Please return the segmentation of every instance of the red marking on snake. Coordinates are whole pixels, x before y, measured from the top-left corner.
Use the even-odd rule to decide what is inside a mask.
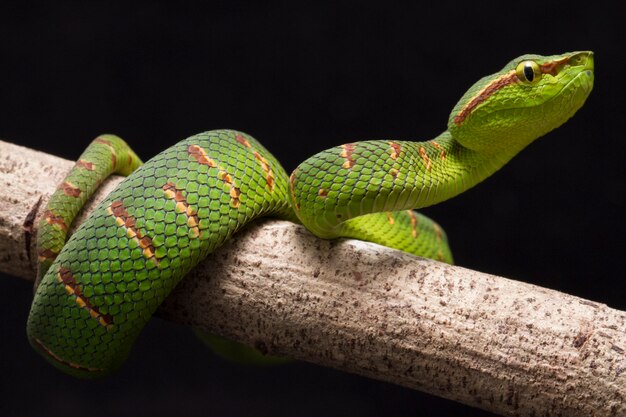
[[[297,169],[291,173],[289,180],[290,188],[290,193],[296,210],[300,210],[300,204],[297,202],[295,194],[295,180]]]
[[[439,150],[440,150],[440,153],[439,158],[443,160],[447,159],[446,158],[446,150],[438,143],[434,140],[431,141],[431,142],[434,147]]]
[[[407,210],[407,212],[410,218],[411,230],[412,228],[411,233],[413,238],[416,238],[418,234],[417,229],[417,223],[418,223],[416,214],[411,210]]]
[[[239,188],[235,186],[231,176],[225,170],[220,170],[218,173],[218,178],[224,182],[229,185],[229,194],[231,197],[231,205],[235,208],[239,207],[240,203],[240,199],[239,198],[241,193]]]
[[[207,155],[204,149],[199,146],[195,145],[190,145],[188,148],[189,155],[193,157],[198,163],[212,167],[216,167],[216,163],[211,159]]]
[[[318,195],[323,198],[327,197],[329,191],[322,188],[321,187],[318,191]]]
[[[121,200],[116,200],[107,208],[107,212],[115,217],[117,225],[126,229],[128,238],[133,239],[142,250],[143,256],[158,265],[159,261],[155,255],[155,248],[152,240],[149,236],[145,236],[136,226],[136,219],[132,216],[129,215]]]
[[[231,197],[231,205],[235,208],[239,207],[240,203],[240,195],[241,193],[239,188],[232,186],[229,193]]]
[[[549,74],[553,76],[557,75],[561,67],[569,61],[569,57],[566,57],[559,60],[548,62],[541,65],[540,66],[540,70],[545,74]]]
[[[232,184],[232,177],[225,171],[222,170],[218,172],[218,178],[228,184]]]
[[[76,281],[72,273],[68,268],[61,266],[59,269],[57,276],[59,282],[63,284],[68,295],[76,297],[75,301],[78,306],[87,310],[92,318],[96,319],[101,326],[108,328],[113,324],[113,316],[106,314],[102,314],[96,307],[92,305],[87,297],[83,293],[81,286]]]
[[[99,143],[104,144],[110,147],[112,147],[113,146],[111,141],[108,140],[100,137],[97,138],[93,140],[94,143]]]
[[[186,200],[186,199],[181,190],[177,189],[174,183],[168,182],[161,188],[164,190],[166,198],[172,199],[177,202],[176,208],[178,212],[186,214],[188,218],[187,224],[194,238],[196,238],[201,234],[198,227],[199,221],[196,210],[191,207]]]
[[[342,150],[340,154],[340,156],[346,159],[346,161],[342,164],[342,168],[349,169],[353,167],[355,163],[352,157],[356,144],[352,143],[347,144],[341,145]]]
[[[471,113],[475,108],[485,101],[496,92],[506,86],[519,81],[515,70],[512,70],[498,77],[489,83],[471,99],[467,103],[455,117],[453,120],[456,125],[461,124]]]
[[[38,258],[40,262],[41,262],[48,260],[53,260],[58,256],[58,252],[48,249],[43,249],[38,252]]]
[[[394,161],[395,160],[400,156],[402,150],[401,145],[394,142],[389,142],[389,143],[391,147],[391,157]]]
[[[441,228],[440,228],[438,224],[434,223],[433,225],[434,233],[435,231],[436,238],[438,241],[442,241],[442,237],[443,237]]]
[[[391,175],[395,178],[396,178],[399,172],[398,169],[394,168],[393,168],[389,170],[390,175]]]
[[[38,347],[52,358],[58,362],[69,367],[79,370],[93,372],[102,371],[105,369],[90,367],[85,367],[63,359],[48,348],[38,339],[34,337],[31,337],[31,341],[33,341]]]
[[[266,158],[265,158],[259,153],[255,151],[254,155],[257,160],[260,163],[265,174],[266,182],[271,192],[273,190],[274,184],[274,175],[272,171],[269,163]]]
[[[113,145],[113,143],[109,140],[102,137],[97,137],[93,142],[97,143],[101,143],[112,147]]]
[[[235,140],[246,147],[249,148],[252,146],[250,144],[242,135],[238,134],[235,136]]]
[[[393,217],[392,216],[391,212],[387,211],[386,214],[388,222],[391,225],[395,224],[395,221]]]
[[[432,164],[430,158],[429,158],[425,149],[423,146],[420,146],[419,151],[419,153],[425,164],[426,169],[430,172],[432,168]]]
[[[275,178],[270,166],[268,160],[261,155],[258,151],[254,151],[253,153],[256,160],[260,163],[265,175],[266,182],[268,186],[270,191],[273,191],[275,180]],[[238,134],[235,137],[236,141],[241,144],[247,148],[251,148],[250,143],[242,135]]]
[[[95,165],[94,163],[83,160],[78,160],[75,165],[78,169],[79,168],[85,169],[89,171],[93,171],[95,169]]]
[[[116,166],[117,160],[116,151],[114,147],[113,146],[112,142],[106,139],[98,137],[98,138],[94,139],[93,143],[98,143],[103,144],[108,147],[111,153],[111,162],[113,167],[115,168]]]
[[[58,189],[63,191],[65,195],[72,197],[79,197],[81,193],[81,189],[75,186],[71,183],[66,181],[67,182],[63,182],[59,187],[60,188]]]
[[[62,217],[55,214],[52,211],[48,210],[44,213],[44,219],[48,224],[52,225],[56,225],[62,230],[67,231],[68,229],[64,219]]]

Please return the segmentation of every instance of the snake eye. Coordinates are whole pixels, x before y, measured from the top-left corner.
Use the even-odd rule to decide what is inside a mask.
[[[540,79],[542,74],[539,65],[534,61],[529,61],[520,62],[516,69],[516,73],[519,80],[523,82],[532,84],[538,82]]]

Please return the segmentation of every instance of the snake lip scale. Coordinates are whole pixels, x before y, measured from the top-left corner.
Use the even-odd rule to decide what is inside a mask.
[[[350,237],[369,241],[451,264],[452,255],[444,229],[432,220],[414,210],[441,202],[464,192],[494,173],[530,143],[567,121],[581,108],[593,88],[594,60],[592,51],[579,51],[550,56],[524,55],[507,63],[501,70],[480,79],[465,93],[451,111],[446,130],[437,137],[422,142],[392,139],[351,142],[322,151],[304,161],[289,176],[269,151],[249,134],[232,130],[214,130],[192,136],[167,149],[145,163],[117,135],[101,135],[88,146],[48,202],[38,226],[37,240],[38,270],[36,289],[26,329],[32,346],[55,367],[80,379],[108,375],[122,365],[140,332],[159,305],[189,270],[247,223],[265,215],[299,222],[320,238]],[[105,177],[114,173],[128,176],[92,213],[68,240],[67,231],[77,213]],[[202,340],[217,351],[224,351],[222,342],[215,336],[200,334]]]

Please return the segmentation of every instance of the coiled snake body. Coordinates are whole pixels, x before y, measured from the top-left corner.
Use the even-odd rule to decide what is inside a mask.
[[[192,267],[248,222],[260,216],[273,216],[297,221],[322,238],[349,237],[372,241],[419,255],[449,262],[453,261],[444,232],[435,222],[411,210],[441,202],[468,189],[495,172],[530,142],[565,122],[582,106],[593,86],[593,53],[575,52],[552,56],[525,55],[510,62],[501,71],[481,79],[461,99],[451,112],[447,130],[435,139],[423,142],[380,140],[349,143],[320,152],[299,165],[290,176],[261,144],[245,133],[228,130],[208,131],[181,141],[143,164],[120,138],[105,134],[92,142],[50,200],[38,228],[38,253],[40,261],[39,281],[28,321],[28,336],[34,348],[61,370],[79,377],[93,377],[107,374],[121,366],[138,334],[163,299]],[[66,232],[75,214],[104,177],[112,173],[129,175],[96,209],[65,244]]]

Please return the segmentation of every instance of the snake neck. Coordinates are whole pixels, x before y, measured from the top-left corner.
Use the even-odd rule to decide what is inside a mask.
[[[295,169],[290,178],[290,189],[294,211],[304,225],[320,237],[331,238],[341,236],[344,227],[350,219],[370,213],[422,208],[444,201],[469,189],[495,172],[510,160],[517,152],[497,153],[485,153],[465,147],[455,139],[448,130],[434,139],[422,142],[376,140],[343,145],[323,151],[305,161]]]

